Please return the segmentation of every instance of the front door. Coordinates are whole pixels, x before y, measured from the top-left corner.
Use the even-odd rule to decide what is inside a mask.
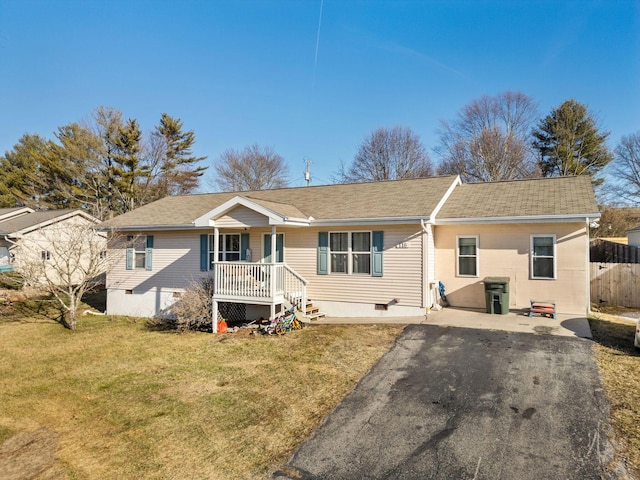
[[[284,233],[276,233],[276,263],[283,263],[284,259]],[[264,263],[271,263],[271,234],[264,234],[263,241],[263,255]]]

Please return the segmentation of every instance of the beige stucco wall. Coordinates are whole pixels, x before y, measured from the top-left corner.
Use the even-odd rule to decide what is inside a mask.
[[[588,235],[584,223],[548,223],[542,224],[474,225],[436,226],[434,235],[436,250],[436,277],[444,283],[448,300],[453,306],[485,308],[483,277],[488,276],[505,276],[510,278],[510,308],[527,308],[532,300],[556,300],[559,313],[585,314],[588,307]],[[529,266],[530,240],[532,234],[556,234],[556,280],[531,279]],[[456,235],[479,235],[479,272],[476,278],[456,276]]]

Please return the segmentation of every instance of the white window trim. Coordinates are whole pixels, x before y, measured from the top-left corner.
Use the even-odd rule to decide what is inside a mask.
[[[530,273],[530,279],[535,280],[557,280],[557,239],[556,234],[531,234],[530,239],[529,263]],[[533,244],[534,238],[547,238],[550,237],[553,239],[553,277],[538,277],[534,276],[534,270],[533,266],[534,256],[534,248]],[[545,256],[541,256],[538,258],[549,258],[551,257]]]
[[[341,230],[337,231],[328,231],[328,274],[345,275],[368,276],[372,276],[373,263],[373,231],[367,230],[356,230],[350,231]],[[369,233],[369,258],[370,262],[369,269],[369,273],[353,273],[353,254],[365,254],[368,252],[360,251],[353,252],[352,241],[352,233]],[[331,234],[347,233],[348,244],[347,251],[337,251],[335,252],[331,250]],[[332,254],[347,254],[347,272],[333,272],[331,268],[332,260]]]
[[[456,238],[455,250],[456,262],[456,277],[473,278],[479,278],[480,269],[479,260],[480,254],[479,235],[457,235]],[[459,240],[465,238],[471,238],[475,239],[476,255],[475,253],[476,265],[476,275],[461,274],[459,270],[460,262],[459,264],[460,255],[459,253],[460,249]],[[461,257],[466,258],[473,257],[470,255],[465,255]]]
[[[219,233],[219,249],[218,254],[223,256],[224,259],[227,253],[238,253],[238,262],[242,256],[241,234],[237,233]],[[238,237],[239,251],[231,251],[227,252],[226,247],[225,236],[231,236],[234,235]],[[210,271],[212,268],[212,257],[215,253],[211,246],[212,242],[212,238],[216,235],[214,234],[208,234],[208,270]],[[226,262],[229,260],[219,260],[214,257],[214,262],[220,261],[222,262]]]

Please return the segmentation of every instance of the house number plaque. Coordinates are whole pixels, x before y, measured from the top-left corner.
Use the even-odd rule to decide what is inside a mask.
[[[408,243],[406,242],[403,242],[396,244],[395,248],[403,249],[407,249],[408,247]]]

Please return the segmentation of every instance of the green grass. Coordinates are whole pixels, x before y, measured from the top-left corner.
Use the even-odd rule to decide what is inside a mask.
[[[640,351],[633,346],[635,324],[629,320],[624,320],[608,314],[600,313],[589,318],[590,325],[595,343],[594,348],[601,376],[611,408],[610,417],[615,433],[616,440],[623,446],[622,458],[629,470],[636,478],[640,478]]]
[[[0,323],[0,406],[0,442],[44,428],[57,434],[54,460],[41,475],[83,479],[120,478],[171,479],[192,478],[265,478],[283,462],[394,341],[402,326],[315,326],[280,337],[249,335],[246,330],[236,334],[173,333],[148,331],[144,322],[126,318],[82,317],[75,333],[37,316],[29,320]]]

